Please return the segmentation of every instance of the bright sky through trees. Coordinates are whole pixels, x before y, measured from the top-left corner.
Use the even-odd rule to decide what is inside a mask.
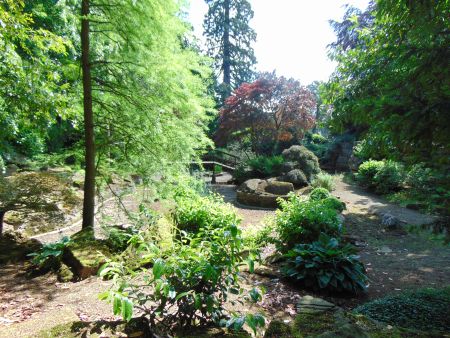
[[[298,79],[304,84],[308,84],[315,80],[327,80],[335,67],[335,63],[328,59],[326,46],[335,40],[335,35],[328,22],[329,19],[340,20],[345,12],[345,4],[350,4],[361,9],[366,9],[369,0],[250,0],[255,15],[250,25],[257,31],[257,41],[254,47],[258,63],[256,68],[261,71],[271,71],[276,69],[278,74]],[[204,0],[191,0],[190,19],[194,26],[196,35],[201,37],[203,31],[202,24],[207,8]]]

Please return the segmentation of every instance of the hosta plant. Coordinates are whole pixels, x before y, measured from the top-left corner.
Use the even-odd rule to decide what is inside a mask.
[[[343,292],[357,294],[366,291],[366,284],[368,280],[366,275],[364,266],[359,260],[354,247],[348,244],[344,246],[340,246],[338,240],[322,234],[318,241],[308,244],[298,244],[291,250],[284,255],[286,262],[282,270],[283,274],[287,277],[294,280],[303,287],[318,291],[323,290],[340,293]]]

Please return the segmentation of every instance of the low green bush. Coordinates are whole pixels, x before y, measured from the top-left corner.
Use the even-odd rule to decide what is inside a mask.
[[[356,294],[366,291],[367,278],[364,266],[359,260],[354,247],[348,244],[344,246],[340,246],[337,239],[321,234],[318,241],[308,244],[299,244],[285,254],[286,262],[282,270],[283,274],[289,278],[293,279],[303,287],[315,290],[326,290],[332,292],[344,292]]]
[[[310,243],[317,240],[322,232],[334,236],[338,236],[342,229],[335,209],[330,208],[321,201],[303,199],[295,194],[291,193],[287,200],[280,200],[280,210],[277,210],[275,220],[275,229],[278,239],[277,247],[279,251],[285,252],[290,249],[295,245],[299,243]]]
[[[324,188],[328,190],[330,192],[335,189],[335,185],[333,176],[329,174],[322,172],[315,177],[316,178],[312,181],[311,186],[314,188]]]
[[[198,197],[188,207],[187,200],[181,200],[177,202],[180,206],[192,208],[192,212],[185,213],[186,209],[178,210],[178,226],[185,224],[189,230],[195,227],[195,231],[181,232],[179,238],[174,239],[173,245],[168,251],[158,247],[156,243],[150,246],[146,242],[134,243],[140,252],[139,256],[143,259],[148,256],[152,256],[151,269],[143,268],[143,280],[136,281],[124,263],[108,263],[101,271],[101,276],[113,278],[114,284],[110,290],[101,295],[102,299],[109,300],[113,305],[114,314],[121,314],[127,321],[132,317],[134,308],[144,309],[152,325],[158,320],[168,327],[188,327],[200,324],[220,324],[239,331],[245,323],[255,331],[264,325],[264,318],[259,314],[235,314],[229,315],[223,306],[230,294],[235,294],[244,299],[243,290],[239,284],[238,276],[240,266],[244,264],[243,249],[243,241],[236,216],[231,214],[231,209],[216,197]],[[262,298],[258,289],[252,289],[248,297],[249,301],[256,302]],[[254,263],[249,262],[251,269]]]
[[[330,196],[320,201],[328,208],[330,208],[335,210],[340,213],[344,210],[346,209],[346,204],[337,198],[333,196]]]
[[[321,144],[327,142],[327,139],[323,136],[320,134],[315,133],[311,135],[311,139],[313,143],[317,144]]]
[[[354,312],[362,314],[375,320],[396,326],[430,332],[435,331],[450,332],[450,286],[443,289],[426,288],[413,291],[408,291],[378,299],[362,305],[356,308]]]
[[[397,191],[401,189],[404,179],[404,168],[400,163],[388,160],[387,159],[382,167],[378,170],[373,179],[373,184],[375,187],[375,191],[380,194],[388,194],[386,193]]]
[[[358,171],[356,175],[356,181],[363,186],[370,188],[374,188],[375,186],[375,176],[381,169],[384,165],[383,161],[368,160],[364,162],[359,166]]]
[[[252,170],[255,176],[263,178],[277,176],[281,173],[281,169],[284,162],[283,156],[258,156],[250,160],[246,163]]]
[[[316,155],[305,147],[297,145],[294,145],[287,149],[282,152],[282,156],[286,162],[294,162],[297,168],[303,171],[309,181],[312,181],[315,177],[315,176],[321,172],[318,159]]]
[[[309,196],[309,199],[313,201],[317,201],[325,199],[331,196],[328,190],[324,188],[321,187],[313,189]]]
[[[376,191],[378,194],[385,194],[400,190],[402,187],[403,182],[405,178],[404,169],[400,163],[389,160],[385,161],[379,161],[369,160],[361,164],[356,175],[356,179],[361,185]]]
[[[1,155],[0,158],[0,175],[4,174],[6,170],[5,163]]]
[[[38,269],[44,266],[51,259],[55,259],[60,262],[65,249],[70,242],[70,238],[66,236],[59,241],[51,243],[45,244],[42,247],[38,252],[28,254],[28,256],[33,257],[32,262]]]
[[[226,228],[232,225],[238,225],[241,221],[232,205],[223,202],[223,198],[218,195],[210,195],[203,197],[199,196],[179,199],[175,208],[172,212],[172,217],[176,226],[180,230],[188,232],[197,232],[201,228],[207,226],[213,228]]]

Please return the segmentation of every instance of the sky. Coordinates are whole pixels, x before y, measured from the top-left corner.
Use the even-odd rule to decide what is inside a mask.
[[[345,4],[350,4],[361,9],[365,9],[370,0],[249,0],[255,14],[249,25],[257,32],[257,42],[253,45],[258,63],[255,68],[260,71],[269,71],[276,70],[277,74],[295,78],[305,85],[317,80],[326,81],[333,71],[336,65],[327,56],[327,45],[335,40],[335,35],[328,22],[330,19],[337,20],[341,19],[345,11]],[[191,4],[189,14],[190,21],[194,26],[195,33],[200,39],[203,32],[202,25],[204,16],[207,10],[207,6],[203,0],[190,0]]]

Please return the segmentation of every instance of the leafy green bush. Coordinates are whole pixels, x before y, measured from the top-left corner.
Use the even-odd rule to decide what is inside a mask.
[[[237,225],[240,223],[240,219],[237,215],[235,210],[231,204],[224,203],[222,197],[218,195],[212,195],[204,197],[194,197],[179,199],[175,208],[172,213],[172,215],[174,222],[180,230],[188,232],[196,232],[201,228],[207,226],[213,228],[226,228],[232,225]]]
[[[375,187],[375,191],[380,194],[386,194],[390,192],[397,191],[401,189],[404,178],[404,168],[400,163],[389,160],[385,161],[383,166],[378,170],[373,179],[373,184]]]
[[[348,244],[341,248],[337,239],[321,234],[318,241],[308,244],[299,244],[285,254],[286,264],[281,271],[288,277],[295,280],[304,287],[316,290],[325,290],[333,292],[346,292],[355,294],[366,291],[366,283],[368,279],[365,273],[365,268],[356,255],[356,249],[352,246]]]
[[[284,252],[290,249],[295,245],[299,243],[309,243],[317,240],[322,232],[336,237],[342,231],[336,210],[330,208],[321,201],[311,200],[305,200],[291,192],[287,200],[280,200],[280,210],[277,210],[275,220],[275,228],[278,238],[277,249]]]
[[[374,188],[375,186],[375,177],[377,173],[381,170],[384,165],[383,161],[368,160],[368,161],[363,162],[359,167],[356,176],[357,181],[362,185],[369,188]]]
[[[327,139],[323,136],[320,134],[315,133],[311,135],[311,139],[313,143],[317,144],[321,144],[327,142]]]
[[[450,286],[443,289],[428,288],[412,291],[408,291],[375,300],[357,307],[354,311],[381,322],[396,326],[415,329],[425,331],[433,331],[438,330],[442,332],[450,332]]]
[[[326,188],[325,188],[320,187],[318,188],[313,189],[309,196],[310,200],[315,201],[317,201],[325,199],[331,196],[329,192]]]
[[[420,163],[412,166],[407,172],[405,179],[405,184],[409,187],[414,191],[418,193],[428,194],[436,179],[433,172],[431,168],[427,168],[424,164]]]
[[[346,209],[346,204],[337,198],[333,196],[330,196],[320,201],[328,208],[333,209],[340,213],[344,210]]]
[[[101,298],[106,299],[113,303],[114,314],[120,314],[128,321],[132,316],[134,306],[144,310],[153,325],[157,319],[168,325],[190,326],[195,324],[220,323],[238,330],[246,323],[255,330],[265,324],[262,315],[250,315],[242,316],[235,314],[228,321],[224,305],[230,293],[242,296],[243,290],[239,285],[238,278],[239,268],[243,263],[244,259],[241,253],[243,247],[241,233],[236,222],[222,222],[222,226],[217,226],[216,219],[208,220],[202,220],[205,210],[201,204],[196,203],[190,207],[201,209],[192,213],[202,216],[195,233],[182,233],[179,240],[175,239],[173,247],[169,251],[160,250],[158,256],[152,260],[152,269],[143,269],[144,277],[144,282],[137,283],[125,268],[123,264],[115,263],[109,263],[101,270],[101,275],[113,277],[114,284],[111,290],[102,294]],[[154,257],[155,253],[158,249],[154,246],[150,248],[144,242],[135,246],[140,249],[143,258],[150,254]],[[258,290],[252,289],[249,299],[254,302],[259,301],[261,296]],[[217,207],[219,203],[217,199],[206,200],[199,198],[197,202],[202,200]]]
[[[48,260],[52,258],[61,259],[65,249],[70,242],[69,237],[63,237],[61,241],[45,244],[43,246],[39,251],[34,253],[28,254],[28,256],[33,257],[32,263],[38,267],[42,267]]]
[[[312,180],[311,186],[315,188],[324,188],[328,190],[330,192],[335,189],[335,185],[333,176],[329,174],[322,172],[317,175],[313,181]]]
[[[284,162],[283,156],[258,156],[250,160],[246,163],[252,170],[255,176],[264,178],[267,177],[278,176],[281,172],[281,168]]]

